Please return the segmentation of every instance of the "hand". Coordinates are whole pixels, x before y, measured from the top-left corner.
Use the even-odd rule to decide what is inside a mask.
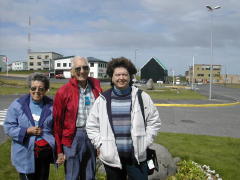
[[[57,159],[56,163],[60,165],[64,163],[65,159],[65,155],[63,153],[59,153]]]
[[[37,136],[41,135],[42,131],[40,127],[29,127],[27,130],[27,134]]]

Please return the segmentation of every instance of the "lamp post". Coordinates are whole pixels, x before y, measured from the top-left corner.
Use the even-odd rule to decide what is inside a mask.
[[[135,51],[134,58],[134,64],[137,70],[137,72],[138,74],[137,62],[136,61],[136,57],[138,49],[135,49],[134,53]],[[136,75],[137,75],[136,73],[134,77],[136,79],[137,79]]]
[[[175,76],[174,78],[175,74],[174,70],[172,70],[173,76],[173,83],[172,81],[174,87],[175,81]]]
[[[206,7],[211,14],[211,58],[210,73],[210,79],[209,94],[209,100],[213,99],[212,98],[212,86],[213,76],[212,78],[213,74],[213,11],[217,9],[219,9],[222,7],[218,6],[212,7],[208,5]]]
[[[138,49],[135,49],[135,50],[134,63],[136,67],[136,57]]]
[[[194,57],[193,55],[193,59],[192,72],[192,90],[194,90],[194,75],[195,77],[194,72],[194,67],[195,69],[194,64],[195,64],[194,61]]]

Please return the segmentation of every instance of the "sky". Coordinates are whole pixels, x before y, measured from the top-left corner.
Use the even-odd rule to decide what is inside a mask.
[[[180,74],[184,75],[185,71],[193,64],[193,58],[195,64],[217,64],[222,65],[222,73],[235,74],[240,74],[240,0],[56,0],[0,0],[0,55],[6,55],[11,62],[16,61],[27,61],[27,49],[30,47],[32,51],[39,52],[54,52],[59,53],[65,56],[75,56],[94,57],[106,61],[122,56],[131,59],[139,69],[153,57],[158,58],[161,62],[168,69],[169,73]],[[221,8],[213,11],[207,11],[206,4],[212,7],[221,6]],[[31,32],[31,42],[28,41],[28,33]],[[211,45],[211,31],[213,36]],[[31,25],[29,27],[29,16],[30,18]]]

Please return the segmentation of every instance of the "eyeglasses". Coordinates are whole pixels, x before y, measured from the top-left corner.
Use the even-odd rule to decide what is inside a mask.
[[[78,66],[80,67],[76,67],[75,70],[76,72],[80,72],[82,68],[84,71],[88,71],[89,70],[89,66]]]
[[[30,88],[31,91],[35,91],[38,90],[40,92],[44,92],[45,90],[45,88],[41,87],[34,87],[34,86]]]
[[[124,74],[112,74],[116,77],[121,77],[119,76],[127,77],[130,75],[128,74],[122,73]]]

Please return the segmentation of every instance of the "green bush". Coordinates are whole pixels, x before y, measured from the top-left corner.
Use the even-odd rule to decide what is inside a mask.
[[[177,165],[178,165],[178,169],[176,174],[173,176],[169,177],[168,180],[206,180],[207,178],[207,177],[202,169],[196,165],[193,161],[189,161],[183,160],[184,161],[180,161]]]

